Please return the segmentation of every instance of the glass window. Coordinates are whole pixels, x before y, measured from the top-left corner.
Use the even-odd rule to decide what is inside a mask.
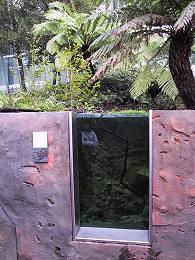
[[[76,171],[74,178],[74,203],[76,212],[75,221],[77,222],[78,234],[80,228],[90,233],[95,232],[98,240],[98,232],[103,230],[106,238],[106,231],[113,232],[109,236],[114,235],[114,240],[119,240],[124,238],[117,239],[117,232],[128,230],[128,234],[132,229],[137,235],[140,230],[148,235],[149,225],[149,116],[135,116],[119,114],[112,115],[88,114],[77,114],[76,120],[73,128],[75,132],[73,135],[74,147],[74,171]],[[127,236],[126,240],[132,239]],[[99,235],[103,239],[104,235]]]

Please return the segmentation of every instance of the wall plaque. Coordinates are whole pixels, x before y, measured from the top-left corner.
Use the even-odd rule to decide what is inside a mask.
[[[33,132],[33,161],[36,163],[47,163],[48,161],[48,145],[47,136],[47,132]]]

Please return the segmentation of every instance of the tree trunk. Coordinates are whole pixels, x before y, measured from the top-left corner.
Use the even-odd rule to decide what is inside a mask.
[[[17,59],[19,68],[19,73],[20,83],[20,87],[22,91],[26,92],[27,90],[25,82],[24,70],[23,65],[22,59],[17,55]]]
[[[57,72],[55,68],[54,68],[52,72],[53,77],[52,78],[52,85],[55,86],[57,85]]]
[[[20,47],[16,46],[16,52],[17,58],[19,69],[19,75],[20,87],[22,91],[26,92],[27,90],[26,86],[25,81],[24,69],[22,59],[20,56],[20,53],[19,48]]]
[[[181,97],[187,109],[195,109],[195,79],[192,72],[190,62],[191,48],[193,44],[193,32],[191,31],[181,31],[171,36],[170,48],[169,53],[169,66],[172,77],[175,83]]]

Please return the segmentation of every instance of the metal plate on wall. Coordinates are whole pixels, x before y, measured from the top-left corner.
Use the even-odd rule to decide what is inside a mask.
[[[33,148],[33,161],[36,163],[47,163],[48,161],[48,148]]]

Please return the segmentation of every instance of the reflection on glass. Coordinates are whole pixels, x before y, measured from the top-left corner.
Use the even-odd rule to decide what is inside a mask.
[[[136,229],[148,229],[149,215],[148,211],[149,185],[149,122],[148,117],[132,117],[127,115],[97,116],[96,114],[86,115],[78,116],[77,122],[79,169],[79,187],[80,209],[80,216],[81,226],[121,228]]]

